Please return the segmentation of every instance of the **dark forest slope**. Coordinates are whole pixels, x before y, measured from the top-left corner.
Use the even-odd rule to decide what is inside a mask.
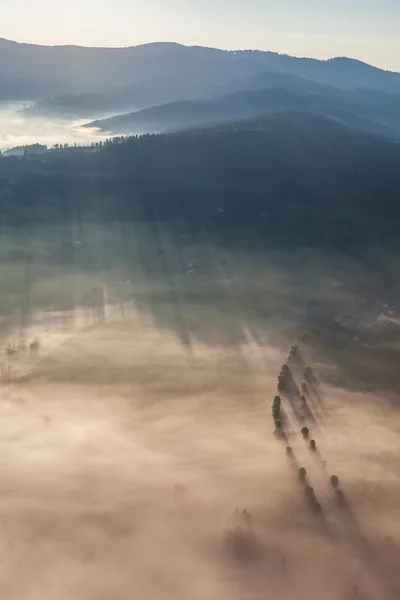
[[[207,129],[177,134],[139,137],[122,141],[118,139],[98,149],[74,148],[48,151],[45,156],[22,159],[0,158],[1,186],[11,191],[3,198],[2,219],[19,222],[40,219],[49,220],[62,219],[73,210],[83,215],[93,212],[93,201],[97,204],[98,217],[107,220],[112,214],[131,218],[147,218],[152,206],[160,218],[172,223],[180,218],[183,212],[195,210],[208,219],[218,219],[218,207],[224,207],[222,223],[232,228],[245,220],[257,227],[264,227],[259,213],[267,207],[277,231],[293,235],[292,241],[299,235],[310,235],[321,243],[341,243],[351,237],[350,232],[364,231],[365,225],[383,223],[390,228],[396,226],[392,219],[399,214],[400,175],[397,168],[400,160],[400,145],[380,138],[351,130],[337,120],[317,115],[290,112],[282,115],[227,125],[222,129]]]

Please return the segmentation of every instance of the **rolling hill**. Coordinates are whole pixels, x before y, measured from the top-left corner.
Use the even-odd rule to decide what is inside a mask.
[[[348,126],[368,132],[400,139],[400,112],[395,103],[395,99],[388,95],[376,92],[371,99],[366,92],[365,99],[361,91],[355,96],[356,92],[344,91],[337,88],[323,86],[298,78],[302,85],[295,79],[297,90],[281,88],[254,89],[241,91],[210,100],[183,101],[170,103],[134,112],[91,122],[87,125],[115,134],[128,134],[159,133],[207,125],[220,124],[243,119],[291,110],[332,116],[342,121]],[[318,93],[321,89],[330,93],[325,95]],[[291,75],[286,82],[291,85]]]

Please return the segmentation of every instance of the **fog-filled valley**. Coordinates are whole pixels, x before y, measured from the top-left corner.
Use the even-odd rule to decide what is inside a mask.
[[[400,475],[399,466],[400,321],[399,248],[400,75],[345,58],[320,61],[258,51],[228,51],[175,44],[151,44],[130,48],[43,47],[0,40],[0,359],[2,564],[0,590],[7,600],[65,599],[270,600],[396,600],[400,592],[397,569]]]
[[[9,598],[60,597],[96,598],[113,594],[129,599],[137,588],[142,598],[232,598],[291,597],[308,598],[397,597],[396,551],[399,484],[397,465],[398,443],[398,327],[393,317],[378,318],[396,299],[399,292],[376,281],[371,266],[340,251],[325,253],[306,246],[284,251],[251,252],[239,250],[246,231],[237,231],[235,249],[223,248],[200,229],[187,239],[188,222],[180,221],[182,239],[173,237],[160,221],[131,225],[116,221],[104,227],[88,222],[35,227],[2,236],[2,295],[4,356],[2,360],[2,448],[3,569],[0,585]],[[303,406],[291,385],[280,392],[285,439],[277,438],[271,408],[282,364],[286,364],[308,401]],[[335,322],[336,311],[348,312],[353,322],[345,327]],[[312,451],[300,431],[306,424],[318,450]],[[315,510],[304,485],[312,486],[321,512]],[[234,513],[236,506],[251,512],[251,524]],[[339,476],[341,497],[329,481],[330,475]],[[303,383],[305,367],[312,367],[312,383]],[[307,469],[307,484],[298,481],[300,466]],[[296,343],[300,350],[288,356],[289,348]]]
[[[0,103],[0,152],[14,147],[33,144],[37,143],[44,144],[50,148],[55,144],[70,144],[89,145],[93,142],[103,140],[107,136],[88,127],[82,128],[88,121],[83,119],[74,119],[68,120],[56,117],[30,118],[22,113],[23,108],[23,104],[16,102],[10,102],[6,103]]]

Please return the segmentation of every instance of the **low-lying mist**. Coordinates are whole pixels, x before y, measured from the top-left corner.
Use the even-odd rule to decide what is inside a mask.
[[[89,145],[93,142],[104,140],[107,136],[94,128],[81,127],[90,120],[84,119],[71,120],[59,118],[41,117],[29,118],[18,112],[22,105],[17,103],[13,104],[7,103],[0,106],[0,151],[17,146],[39,143],[51,147],[55,144],[68,144],[72,145],[76,142],[79,145]]]
[[[311,427],[320,455],[311,457],[306,443],[293,433],[294,465],[285,454],[285,443],[274,438],[270,404],[276,392],[276,375],[286,355],[272,348],[244,345],[240,351],[211,350],[199,344],[189,356],[174,337],[147,324],[131,311],[130,316],[74,336],[46,356],[46,334],[36,364],[13,364],[19,375],[2,390],[2,459],[3,565],[0,588],[8,598],[133,598],[333,598],[350,598],[354,586],[385,599],[398,574],[391,562],[397,537],[399,483],[396,464],[399,421],[380,396],[365,396],[322,385],[323,365],[313,367],[324,393],[324,422]],[[305,466],[323,511],[319,516],[308,509],[295,464]],[[251,513],[249,538],[235,539],[235,528],[244,526],[234,514],[235,506]],[[328,475],[337,473],[349,508],[337,509]],[[327,462],[321,469],[320,458]]]
[[[6,599],[122,599],[209,600],[276,599],[339,600],[354,598],[396,599],[400,483],[397,459],[400,448],[396,390],[382,380],[365,392],[359,370],[349,389],[343,386],[342,368],[320,342],[332,339],[337,352],[345,352],[348,369],[369,350],[351,339],[342,343],[343,330],[327,339],[318,302],[309,306],[310,300],[345,302],[356,311],[357,303],[337,277],[350,281],[366,276],[367,268],[340,255],[317,256],[306,248],[296,254],[273,251],[264,256],[239,251],[224,250],[200,241],[187,241],[184,250],[164,230],[160,236],[164,259],[156,250],[151,227],[141,222],[125,232],[119,223],[104,227],[84,223],[68,233],[64,225],[3,234],[1,275],[5,284],[0,293],[2,320],[1,453],[2,565],[0,589]],[[280,427],[271,411],[283,363],[287,364],[281,396]],[[307,385],[302,385],[306,367],[313,369]],[[299,479],[299,468],[306,467],[306,479]],[[338,487],[329,480],[333,474],[339,477]],[[379,364],[379,351],[368,360]],[[307,423],[309,440],[300,432]]]

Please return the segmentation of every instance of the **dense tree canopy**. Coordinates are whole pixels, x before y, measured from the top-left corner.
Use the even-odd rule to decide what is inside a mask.
[[[351,244],[368,236],[396,235],[398,226],[392,217],[399,214],[400,175],[397,168],[400,157],[400,145],[381,139],[349,130],[327,119],[289,114],[259,122],[238,123],[222,129],[207,129],[177,134],[111,139],[101,147],[52,149],[42,156],[0,158],[0,192],[6,188],[10,193],[1,197],[3,218],[5,212],[9,222],[19,223],[62,219],[67,213],[76,212],[83,218],[96,214],[98,219],[107,221],[111,218],[156,219],[173,225],[179,219],[191,220],[194,226],[205,226],[211,236],[217,231],[226,244],[234,244],[234,229],[249,223],[255,232],[248,244],[302,243],[331,245]]]

